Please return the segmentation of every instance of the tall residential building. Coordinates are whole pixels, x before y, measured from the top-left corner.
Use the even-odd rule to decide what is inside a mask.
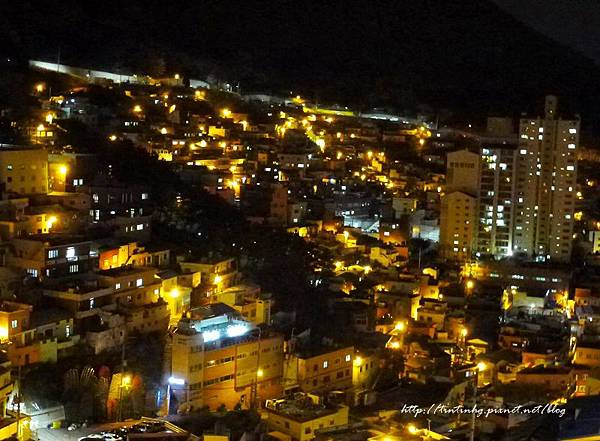
[[[441,201],[440,230],[440,254],[446,259],[458,261],[464,261],[471,258],[474,239],[474,234],[477,217],[477,199],[475,195],[460,191],[455,191],[444,195]]]
[[[484,139],[481,149],[481,164],[479,175],[478,221],[476,228],[475,251],[481,255],[492,255],[496,257],[503,257],[512,255],[513,243],[513,229],[514,211],[513,204],[516,164],[516,145],[509,143],[487,143]]]
[[[465,150],[461,150],[447,154],[446,192],[441,199],[440,228],[440,253],[445,259],[463,261],[471,258],[476,223],[479,167],[480,159],[478,154]]]
[[[557,98],[549,95],[545,102],[545,116],[532,119],[521,119],[519,132],[520,136],[516,175],[513,251],[526,254],[538,261],[552,260],[559,261],[568,261],[571,255],[577,173],[576,152],[578,147],[580,119],[564,120],[557,116]]]
[[[478,183],[479,165],[480,159],[478,154],[465,149],[453,152],[447,153],[446,193],[450,193],[454,191],[461,191],[476,195],[478,192]]]

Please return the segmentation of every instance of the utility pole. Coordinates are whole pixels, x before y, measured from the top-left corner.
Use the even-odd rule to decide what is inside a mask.
[[[473,397],[474,407],[477,405],[477,395],[478,377],[479,373],[477,369],[473,380]],[[470,436],[470,441],[474,441],[475,439],[475,410],[474,408],[471,417]]]
[[[17,399],[17,439],[20,441],[21,439],[21,429],[20,424],[21,414],[20,410],[21,398],[21,391],[20,393],[21,385],[21,367],[19,364],[18,369],[18,373],[17,377],[18,385],[18,392],[16,397]]]
[[[263,374],[260,368],[261,339],[262,337],[262,330],[259,326],[258,331],[259,329],[258,343],[257,362],[256,367],[254,375],[254,379],[251,390],[251,394],[252,398],[251,402],[251,406],[253,409],[257,407],[258,395],[258,383],[259,379]]]
[[[119,387],[119,400],[118,417],[118,421],[122,421],[122,410],[123,392],[125,373],[127,363],[125,358],[127,337],[126,328],[124,326],[122,347],[121,356],[121,369]]]

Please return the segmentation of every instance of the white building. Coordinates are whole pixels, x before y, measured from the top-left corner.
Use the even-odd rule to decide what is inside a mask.
[[[515,192],[514,251],[524,253],[539,261],[551,260],[560,261],[568,261],[571,255],[575,205],[577,168],[576,153],[578,147],[580,123],[578,119],[564,120],[557,117],[557,99],[553,96],[546,97],[544,118],[521,119],[519,149],[518,153]]]

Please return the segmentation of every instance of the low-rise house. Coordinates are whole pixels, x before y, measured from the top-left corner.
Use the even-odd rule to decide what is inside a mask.
[[[349,417],[349,410],[347,406],[335,404],[326,404],[322,398],[309,394],[299,394],[291,398],[287,398],[272,400],[267,400],[265,407],[261,413],[267,425],[271,431],[281,432],[290,436],[295,441],[306,441],[314,439],[316,435],[320,431],[343,428],[348,425]]]

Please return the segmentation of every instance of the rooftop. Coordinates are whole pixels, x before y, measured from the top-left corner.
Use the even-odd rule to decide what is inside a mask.
[[[267,400],[265,410],[294,420],[300,422],[305,422],[328,415],[335,414],[342,407],[338,405],[329,404],[324,404],[320,398],[309,394],[299,393],[290,398],[275,400]]]
[[[121,266],[123,267],[114,268],[107,270],[99,271],[98,274],[102,276],[113,277],[118,277],[130,275],[139,274],[145,273],[151,271],[156,271],[156,268],[145,267]]]

